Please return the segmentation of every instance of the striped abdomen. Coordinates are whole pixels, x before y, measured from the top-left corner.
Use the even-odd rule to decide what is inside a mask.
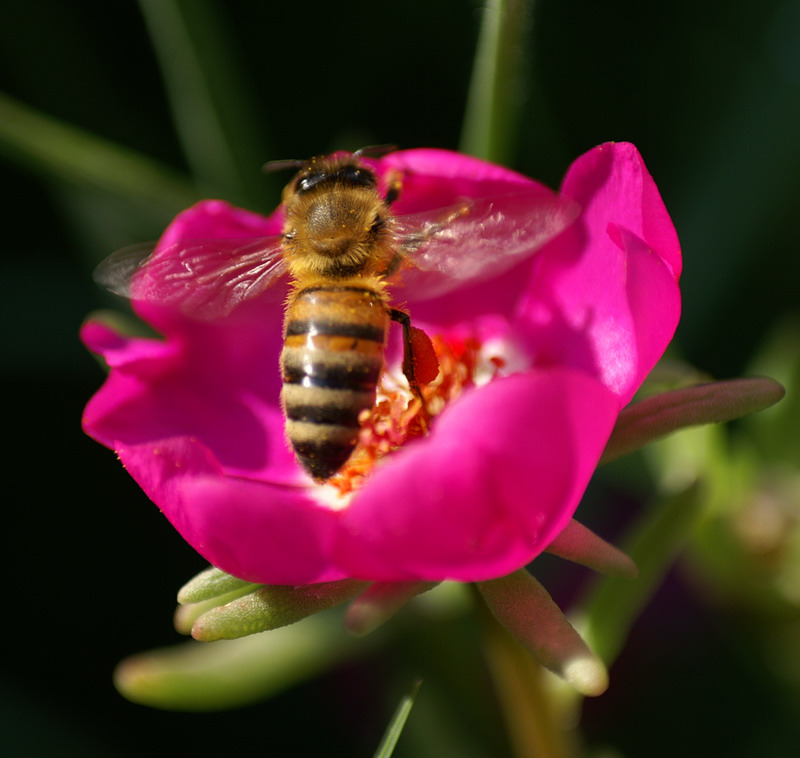
[[[383,366],[388,315],[382,294],[365,286],[320,286],[299,290],[287,306],[281,365],[283,385],[281,398],[286,420],[287,435],[300,463],[315,479],[324,480],[334,475],[346,462],[358,441],[360,413],[375,406],[376,388]]]

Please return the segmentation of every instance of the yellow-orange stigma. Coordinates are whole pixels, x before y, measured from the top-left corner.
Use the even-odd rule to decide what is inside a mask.
[[[475,338],[447,341],[438,335],[431,340],[439,365],[439,374],[433,381],[420,386],[425,405],[404,384],[396,381],[389,375],[382,378],[378,388],[378,400],[373,408],[363,414],[358,446],[346,464],[328,483],[334,486],[342,496],[357,490],[379,460],[405,444],[408,439],[423,436],[429,432],[433,419],[466,389],[474,385],[481,358],[481,343]],[[488,359],[496,374],[503,366],[505,361],[497,355]]]

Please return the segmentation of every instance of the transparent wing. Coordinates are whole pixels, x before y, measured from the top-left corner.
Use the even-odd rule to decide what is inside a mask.
[[[126,297],[130,297],[130,284],[133,276],[143,263],[152,253],[157,243],[149,242],[132,245],[121,249],[101,261],[93,271],[93,278],[96,283],[114,293]]]
[[[465,285],[489,279],[503,273],[534,253],[567,228],[578,216],[580,209],[577,203],[539,189],[484,198],[470,198],[446,208],[394,217],[392,227],[404,265],[396,281],[406,286],[415,299],[431,298]]]
[[[273,297],[265,293],[287,272],[281,249],[282,237],[276,236],[261,238],[186,241],[154,250],[152,245],[137,245],[122,249],[100,263],[93,275],[97,282],[113,292],[137,300],[176,307],[187,315],[205,320],[213,320],[227,315],[244,301],[263,296]],[[285,294],[281,288],[275,288],[274,299],[282,298]]]

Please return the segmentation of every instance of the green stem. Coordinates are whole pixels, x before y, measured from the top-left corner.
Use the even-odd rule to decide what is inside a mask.
[[[639,566],[639,576],[635,582],[612,577],[603,577],[597,580],[581,604],[583,622],[579,628],[583,636],[597,655],[609,666],[614,662],[624,644],[631,627],[660,586],[665,576],[713,501],[707,486],[697,483],[684,491],[671,497],[666,497],[643,515],[624,545],[625,551]]]
[[[525,40],[530,38],[529,21],[533,0],[490,0],[485,11],[476,53],[460,145],[461,151],[484,159],[507,164],[512,156],[516,136],[519,106],[522,98],[522,73],[524,57],[523,52]]]
[[[545,677],[549,675],[522,646],[496,619],[484,602],[479,592],[474,591],[481,628],[485,657],[506,724],[514,756],[518,758],[571,758],[574,754],[566,734],[558,725],[558,714],[545,686]]]
[[[204,0],[138,0],[159,63],[178,135],[194,176],[211,193],[239,203],[255,203],[257,208],[263,201],[264,182],[259,169],[263,157],[243,79],[236,65],[236,50],[226,29],[225,18],[218,4]]]

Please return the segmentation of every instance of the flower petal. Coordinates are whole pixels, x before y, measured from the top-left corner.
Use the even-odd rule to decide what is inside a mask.
[[[617,399],[599,382],[579,372],[555,369],[500,379],[463,396],[439,417],[430,437],[394,454],[342,514],[342,530],[334,549],[334,561],[351,576],[385,580],[424,579],[473,581],[507,574],[533,559],[565,526],[574,511],[616,419]]]
[[[662,354],[673,335],[680,315],[680,296],[676,280],[681,262],[677,238],[654,184],[634,146],[622,143],[605,145],[591,151],[572,165],[561,191],[581,203],[583,210],[578,222],[550,244],[537,257],[529,292],[519,309],[518,336],[534,356],[537,366],[566,365],[582,369],[602,380],[626,404]]]
[[[584,209],[584,217],[593,219],[596,229],[603,231],[599,220],[606,218],[637,235],[668,264],[676,280],[680,275],[682,266],[681,251],[677,234],[659,192],[636,147],[630,143],[620,142],[600,145],[581,156],[571,165],[562,183],[561,192],[579,202]]]
[[[400,196],[392,206],[394,213],[403,214],[435,209],[454,204],[466,197],[484,197],[537,188],[548,194],[552,191],[529,178],[503,167],[469,156],[446,150],[426,148],[398,151],[390,153],[378,161],[370,161],[384,181],[393,174],[401,178],[402,184]]]
[[[187,317],[178,310],[155,303],[133,301],[138,314],[165,334],[166,340],[124,338],[101,324],[90,322],[82,328],[82,337],[90,349],[104,356],[112,370],[106,382],[89,403],[84,414],[84,429],[90,436],[115,449],[175,438],[200,438],[226,475],[262,476],[274,483],[297,482],[299,471],[285,444],[284,421],[277,402],[280,389],[278,359],[282,344],[281,331],[284,289],[276,297],[259,299],[238,309],[235,317],[208,322]],[[187,240],[258,236],[280,229],[276,214],[268,219],[220,201],[204,201],[181,213],[165,231],[157,250]],[[163,508],[163,495],[153,499]]]
[[[88,404],[83,417],[84,431],[112,449],[180,437],[200,439],[212,453],[224,474],[263,478],[274,483],[296,483],[300,472],[285,442],[284,421],[277,402],[280,389],[278,358],[281,344],[280,311],[276,305],[272,326],[240,325],[235,329],[184,319],[180,336],[167,341],[122,338],[99,324],[89,322],[81,332],[89,347],[107,357],[113,368],[105,383]]]
[[[247,581],[281,584],[303,584],[344,578],[342,573],[330,567],[328,556],[336,523],[336,512],[319,506],[308,497],[304,488],[275,485],[225,475],[214,455],[197,439],[183,437],[136,445],[119,445],[118,453],[126,468],[149,497],[159,504],[165,515],[186,540],[214,566]]]
[[[264,237],[279,234],[282,228],[282,212],[276,212],[268,217],[233,206],[223,200],[203,200],[176,216],[160,239],[159,246],[168,246],[186,240],[222,239]]]

